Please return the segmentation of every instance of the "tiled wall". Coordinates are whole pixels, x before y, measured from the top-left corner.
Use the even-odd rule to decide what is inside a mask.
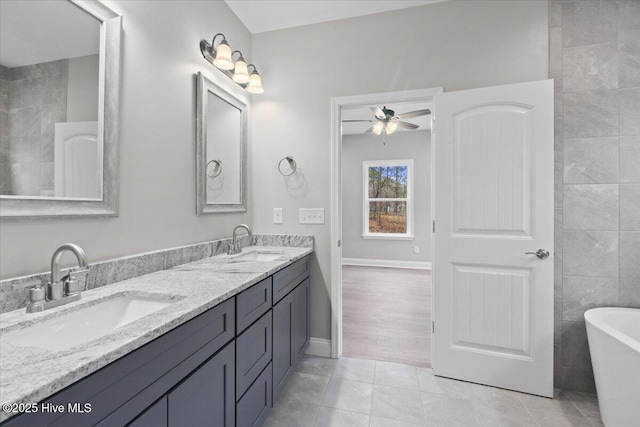
[[[594,392],[595,389],[583,315],[586,309],[601,306],[621,306],[640,307],[640,0],[581,0],[571,1],[549,0],[550,44],[550,78],[555,79],[555,219],[556,234],[555,321],[555,385],[563,389]]]
[[[54,123],[66,121],[67,101],[68,60],[60,60],[51,62],[7,69],[3,67],[2,74],[9,79],[0,79],[0,94],[8,93],[8,126],[3,126],[2,136],[8,136],[0,140],[3,156],[1,194],[36,196],[53,196],[54,186]]]

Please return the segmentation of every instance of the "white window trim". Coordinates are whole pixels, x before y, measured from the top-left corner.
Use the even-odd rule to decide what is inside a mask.
[[[396,160],[363,161],[363,171],[362,175],[363,183],[362,204],[363,226],[361,238],[366,239],[395,240],[414,240],[413,229],[413,177],[414,159],[398,159]],[[398,165],[407,166],[407,198],[401,198],[373,199],[380,201],[406,201],[407,205],[407,232],[403,234],[379,233],[369,233],[369,202],[370,202],[368,190],[368,169],[371,167],[381,167],[400,166]]]

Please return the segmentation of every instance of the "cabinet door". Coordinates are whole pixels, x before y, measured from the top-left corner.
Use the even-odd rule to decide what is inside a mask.
[[[202,365],[173,390],[168,395],[168,427],[199,426],[222,427],[233,427],[235,423],[235,347],[233,341],[217,354]]]
[[[129,424],[126,427],[166,427],[168,422],[167,417],[167,397],[165,396],[147,408],[142,414]]]
[[[291,292],[273,307],[273,345],[272,349],[273,353],[273,402],[275,402],[286,384],[289,377],[293,371],[295,360],[295,355],[293,345],[293,336],[294,302],[294,293]]]
[[[261,426],[268,416],[272,405],[272,371],[270,363],[259,376],[240,400],[237,404],[237,422],[236,427],[254,427]]]
[[[272,359],[272,313],[270,309],[266,314],[239,336],[236,340],[236,400],[239,400]]]
[[[310,279],[306,278],[294,291],[294,310],[293,333],[293,343],[295,354],[295,363],[303,357],[309,345],[310,335]]]

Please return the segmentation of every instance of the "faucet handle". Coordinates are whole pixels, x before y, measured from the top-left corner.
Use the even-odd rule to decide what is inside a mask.
[[[86,286],[86,278],[90,270],[88,268],[84,268],[79,270],[71,271],[65,276],[61,279],[64,284],[64,288],[65,296],[69,296],[81,294],[80,293],[79,279],[85,281],[85,288]]]
[[[15,289],[36,288],[40,288],[43,286],[42,281],[41,279],[36,279],[22,283],[13,283],[12,285],[12,289],[17,290]]]

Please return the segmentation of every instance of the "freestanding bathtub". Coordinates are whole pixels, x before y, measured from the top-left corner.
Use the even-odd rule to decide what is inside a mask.
[[[607,307],[588,310],[585,314],[586,327],[590,352],[592,361],[601,416],[606,427],[636,427],[640,425],[640,309],[624,308],[611,308]]]

